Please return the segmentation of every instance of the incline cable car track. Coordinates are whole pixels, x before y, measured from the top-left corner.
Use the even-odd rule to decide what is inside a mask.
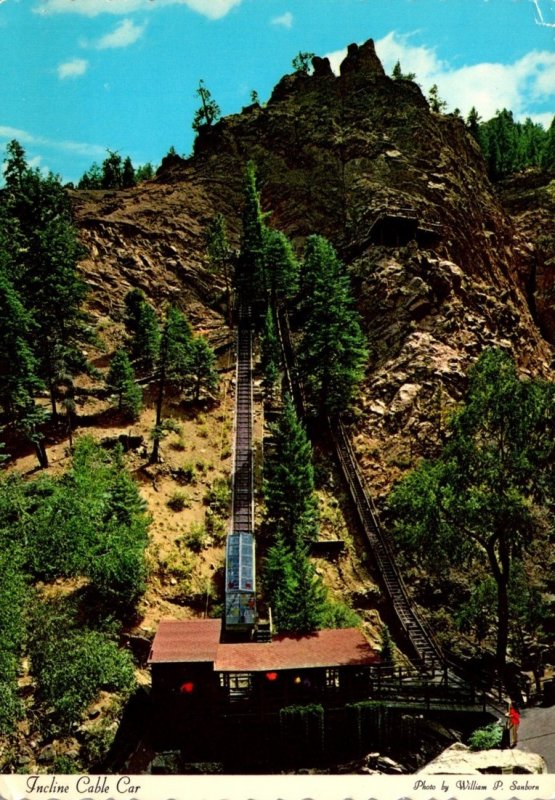
[[[225,608],[225,626],[228,631],[251,632],[257,620],[256,599],[254,521],[253,454],[252,442],[253,432],[252,330],[250,307],[242,301],[239,306],[236,345],[236,370],[234,444],[232,485],[232,507],[230,528],[226,543]]]

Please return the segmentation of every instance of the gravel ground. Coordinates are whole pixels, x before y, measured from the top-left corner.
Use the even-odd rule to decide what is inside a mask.
[[[521,722],[519,729],[518,749],[529,752],[534,752],[542,755],[546,762],[549,773],[555,773],[555,705],[548,707],[534,707],[524,709],[521,713]]]

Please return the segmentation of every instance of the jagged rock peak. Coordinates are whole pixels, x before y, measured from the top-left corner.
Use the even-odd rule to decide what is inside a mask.
[[[364,74],[366,76],[384,76],[385,72],[381,63],[376,53],[374,41],[369,38],[363,45],[351,44],[348,47],[347,55],[340,67],[340,73],[342,76],[354,73]]]
[[[314,76],[318,77],[322,77],[333,76],[333,73],[329,59],[326,57],[322,58],[318,56],[314,56],[312,59],[313,72]]]

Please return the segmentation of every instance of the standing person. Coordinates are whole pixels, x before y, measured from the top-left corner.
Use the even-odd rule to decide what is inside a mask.
[[[507,725],[509,732],[509,747],[512,748],[516,746],[518,742],[518,729],[520,722],[520,712],[517,704],[509,700],[508,703],[508,710],[506,714],[507,720]]]

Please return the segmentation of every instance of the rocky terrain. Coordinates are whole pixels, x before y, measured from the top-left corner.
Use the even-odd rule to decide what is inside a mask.
[[[487,178],[480,150],[458,116],[433,113],[416,83],[386,77],[371,40],[362,46],[351,45],[337,77],[326,59],[315,58],[313,74],[293,73],[279,81],[266,105],[254,104],[200,132],[192,158],[166,157],[156,180],[122,192],[73,192],[75,217],[90,256],[81,264],[92,291],[91,303],[96,314],[118,319],[126,290],[139,285],[156,304],[169,297],[185,308],[196,327],[205,331],[217,345],[227,338],[221,314],[223,286],[207,269],[205,238],[206,225],[216,212],[224,213],[232,241],[238,247],[244,170],[248,159],[256,163],[264,211],[271,211],[270,224],[286,232],[301,253],[305,237],[315,232],[331,239],[350,269],[371,353],[364,390],[353,418],[352,434],[368,479],[378,496],[385,496],[392,482],[420,456],[436,452],[447,413],[465,392],[465,373],[484,347],[495,344],[512,350],[523,373],[551,376],[555,330],[553,275],[553,185],[548,178],[528,178],[527,194],[511,183],[497,192]],[[371,227],[382,212],[395,216],[400,208],[418,219],[421,237],[405,236],[402,219],[385,237],[376,237]]]

